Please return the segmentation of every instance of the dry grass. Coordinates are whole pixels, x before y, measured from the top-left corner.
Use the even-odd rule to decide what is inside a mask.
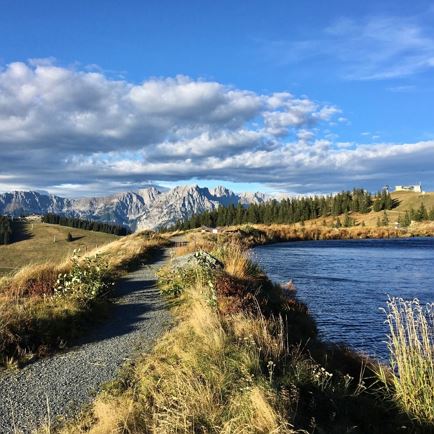
[[[397,238],[419,236],[434,236],[434,222],[415,223],[409,228],[378,227],[358,226],[346,228],[335,228],[323,225],[321,219],[321,223],[318,221],[307,221],[303,227],[301,224],[283,225],[247,225],[236,227],[228,227],[222,235],[236,240],[248,246],[285,241],[320,240],[364,239]]]
[[[215,244],[216,238],[215,236],[207,234],[202,234],[197,231],[192,231],[182,235],[182,241],[181,245],[175,248],[175,252],[176,256],[181,256],[201,250],[212,250]]]
[[[0,280],[0,296],[16,298],[30,296],[39,296],[52,294],[53,287],[59,273],[64,273],[70,270],[71,262],[68,258],[60,262],[53,261],[37,264],[33,264],[25,266],[12,276],[4,277]],[[153,248],[167,244],[165,239],[156,235],[145,235],[139,233],[120,238],[112,242],[101,247],[92,250],[88,252],[81,252],[84,257],[98,254],[103,256],[107,260],[109,268],[113,273],[120,272],[125,268],[134,265],[146,256]]]
[[[132,365],[96,399],[90,410],[60,431],[64,434],[88,433],[97,434],[120,433],[227,433],[265,433],[324,432],[336,434],[346,432],[395,433],[409,421],[382,399],[378,400],[372,393],[366,393],[363,370],[355,371],[351,377],[342,362],[344,353],[326,353],[326,347],[313,337],[305,339],[297,326],[301,316],[308,317],[307,313],[295,308],[296,301],[282,301],[282,291],[276,296],[282,315],[274,313],[273,309],[262,309],[272,301],[268,292],[278,290],[259,275],[242,247],[231,244],[212,246],[214,252],[225,265],[225,271],[214,271],[216,282],[222,274],[235,282],[245,282],[235,293],[237,297],[244,297],[252,285],[258,290],[255,309],[251,311],[238,310],[234,312],[222,311],[219,307],[221,300],[214,304],[209,296],[211,288],[217,288],[209,274],[201,272],[185,273],[184,291],[172,309],[176,324],[157,344],[150,355],[144,355]],[[312,357],[310,350],[317,351],[319,347],[327,364],[323,365]],[[332,365],[335,359],[341,360],[335,369]]]
[[[89,305],[84,305],[78,300],[73,299],[53,297],[54,287],[59,273],[65,273],[71,270],[72,261],[66,260],[60,263],[53,262],[26,266],[10,277],[5,277],[0,280],[0,366],[9,364],[10,360],[24,360],[29,356],[36,354],[43,355],[57,349],[71,339],[78,337],[84,327],[101,315],[106,313],[108,300],[97,300]],[[155,248],[166,244],[167,240],[158,236],[137,233],[117,240],[100,248],[88,252],[86,256],[101,255],[108,262],[110,278],[115,277],[130,267],[136,266]]]
[[[5,297],[10,297],[14,299],[18,299],[22,297],[31,296],[40,296],[52,294],[53,288],[59,274],[67,272],[70,266],[69,261],[65,261],[59,264],[57,264],[48,262],[25,266],[19,270],[16,274],[11,277],[5,277],[0,280],[0,293]]]
[[[117,239],[116,241],[112,242],[90,252],[89,255],[99,254],[106,258],[110,269],[114,271],[119,271],[123,269],[128,268],[132,265],[136,265],[151,251],[155,248],[168,244],[168,240],[153,233],[144,232],[146,233],[137,233]]]
[[[101,433],[127,432],[132,433],[184,433],[197,432],[220,433],[287,433],[294,432],[288,423],[267,375],[263,374],[263,355],[276,355],[284,345],[277,342],[282,336],[272,337],[271,325],[264,319],[256,324],[253,317],[240,314],[224,318],[209,301],[201,274],[197,273],[197,278],[189,283],[182,296],[183,303],[174,310],[178,325],[165,335],[150,355],[137,363],[132,373],[131,386],[119,393],[103,394],[98,398],[90,415],[78,424],[65,428],[64,433],[80,432]],[[108,408],[110,415],[101,414],[101,408]],[[119,412],[113,409],[119,406]]]
[[[434,304],[429,304],[425,308],[421,306],[418,300],[408,301],[394,298],[389,300],[387,322],[389,326],[389,346],[391,357],[391,371],[381,368],[379,372],[380,377],[395,401],[406,411],[422,422],[429,422],[434,423]]]

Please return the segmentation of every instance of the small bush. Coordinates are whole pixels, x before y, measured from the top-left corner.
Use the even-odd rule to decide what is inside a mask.
[[[102,297],[108,294],[109,290],[113,283],[109,281],[109,271],[107,262],[99,255],[84,257],[82,260],[78,255],[78,251],[74,251],[72,258],[71,256],[72,266],[71,271],[59,275],[54,290],[55,296],[65,296],[74,298],[84,302]]]
[[[191,267],[179,267],[167,266],[162,268],[157,272],[158,278],[158,286],[162,294],[172,297],[178,297],[191,282],[193,282],[196,275],[195,270]]]

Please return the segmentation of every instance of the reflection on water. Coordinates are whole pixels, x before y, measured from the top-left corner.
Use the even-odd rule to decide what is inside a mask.
[[[278,282],[293,281],[297,288],[297,296],[306,303],[317,321],[321,336],[328,340],[345,343],[360,351],[383,359],[387,358],[385,314],[379,309],[384,308],[388,295],[401,297],[407,299],[419,298],[423,303],[434,301],[434,239],[430,238],[408,239],[326,241],[316,241],[281,243],[253,248],[253,256],[272,279]]]

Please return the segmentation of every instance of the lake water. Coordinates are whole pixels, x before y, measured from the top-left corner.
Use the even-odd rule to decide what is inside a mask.
[[[253,257],[267,273],[272,280],[280,283],[292,280],[296,286],[298,298],[306,303],[316,320],[322,338],[335,342],[342,342],[360,351],[383,360],[387,358],[385,314],[379,308],[385,308],[388,295],[409,299],[418,298],[422,303],[434,302],[434,238],[413,238],[408,239],[324,241],[288,242],[256,247],[253,250]]]

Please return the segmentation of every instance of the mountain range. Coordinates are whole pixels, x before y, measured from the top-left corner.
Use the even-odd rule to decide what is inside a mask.
[[[115,223],[129,227],[132,231],[148,229],[154,230],[163,227],[170,226],[180,220],[186,219],[195,214],[214,209],[220,206],[235,205],[241,204],[245,205],[263,203],[270,199],[268,195],[261,193],[235,193],[222,186],[213,189],[203,188],[196,185],[178,186],[167,191],[162,191],[153,186],[133,192],[117,193],[109,196],[101,197],[71,199],[36,191],[16,191],[0,194],[0,213],[15,216],[34,214],[42,215],[49,213],[85,219]]]

